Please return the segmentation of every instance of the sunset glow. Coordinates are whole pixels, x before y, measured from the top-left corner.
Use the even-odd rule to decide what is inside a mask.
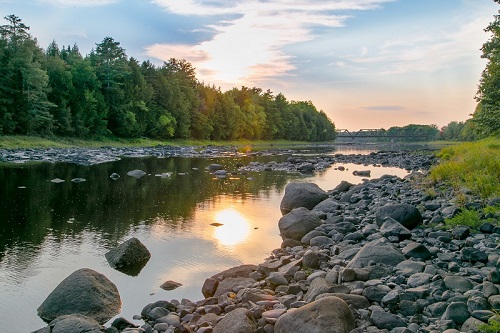
[[[250,231],[250,225],[247,219],[239,212],[233,208],[228,208],[223,210],[216,213],[214,219],[217,223],[221,223],[223,225],[216,227],[214,232],[214,236],[221,245],[228,246],[236,245],[245,241],[249,235]]]
[[[84,1],[66,0],[32,0],[20,2],[8,0],[2,2],[2,12],[16,14],[27,24],[43,49],[54,40],[61,46],[77,44],[83,54],[87,54],[106,36],[112,36],[127,52],[128,56],[160,65],[171,58],[185,59],[196,68],[196,77],[201,82],[227,90],[244,86],[270,89],[274,94],[283,93],[289,100],[312,101],[317,108],[324,111],[338,128],[357,130],[361,128],[386,128],[411,124],[436,124],[439,128],[453,121],[465,121],[477,106],[474,97],[485,62],[481,57],[481,46],[489,37],[484,30],[497,12],[499,6],[491,0],[309,0],[248,0],[244,1],[170,0],[135,1],[103,0]]]

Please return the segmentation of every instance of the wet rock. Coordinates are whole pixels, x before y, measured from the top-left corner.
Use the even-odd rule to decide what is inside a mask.
[[[80,314],[94,319],[100,323],[104,323],[118,313],[121,307],[121,300],[116,286],[108,279],[103,275],[90,269],[85,268],[76,271],[71,274],[60,283],[48,296],[40,306],[37,311],[39,316],[46,321],[50,321],[60,316],[70,314]]]
[[[159,287],[167,291],[177,289],[179,287],[183,285],[181,283],[169,280],[165,282]]]

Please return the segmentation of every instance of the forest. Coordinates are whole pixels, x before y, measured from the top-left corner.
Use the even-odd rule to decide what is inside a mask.
[[[335,126],[323,111],[318,111],[311,101],[289,101],[282,93],[274,95],[271,91],[248,87],[234,88],[224,92],[219,88],[199,82],[195,75],[195,69],[188,61],[172,58],[158,67],[149,61],[140,62],[133,57],[129,58],[119,42],[107,36],[87,56],[82,56],[77,45],[59,47],[54,40],[45,50],[39,47],[37,40],[30,35],[28,27],[15,14],[4,17],[8,24],[0,25],[0,135],[51,135],[83,138],[113,136],[128,138],[144,137],[158,139],[182,138],[222,140],[248,139],[318,141],[326,141],[335,139]]]

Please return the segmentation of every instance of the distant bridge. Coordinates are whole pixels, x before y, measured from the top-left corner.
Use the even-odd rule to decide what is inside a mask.
[[[392,139],[397,138],[401,138],[419,140],[423,140],[432,139],[433,135],[419,128],[415,129],[408,129],[404,128],[398,129],[391,128],[389,131],[384,129],[361,129],[357,131],[350,131],[346,129],[336,129],[337,138],[342,138],[354,140],[358,139],[367,138]]]

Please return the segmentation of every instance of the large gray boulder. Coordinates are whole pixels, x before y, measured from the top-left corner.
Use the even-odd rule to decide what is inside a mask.
[[[395,249],[392,245],[383,243],[377,240],[366,244],[362,247],[352,259],[347,266],[349,268],[362,268],[366,266],[371,262],[377,264],[382,264],[387,266],[394,267],[406,259],[399,249]]]
[[[291,310],[279,317],[274,328],[274,333],[295,333],[299,332],[316,333],[347,333],[355,328],[355,318],[348,306],[342,299],[334,296],[330,296],[318,300],[303,306],[297,309]]]
[[[83,268],[72,273],[66,278],[51,292],[38,309],[38,315],[43,319],[47,321],[51,321],[60,316],[72,314],[80,314],[94,319],[98,322],[103,324],[121,311],[121,301],[120,296],[116,287],[110,280],[103,275],[93,270],[87,268]]]
[[[288,213],[295,208],[301,207],[305,207],[309,210],[313,209],[317,204],[324,200],[328,198],[328,194],[317,185],[313,183],[300,182],[293,182],[288,184],[285,188],[285,193],[282,199],[280,206],[281,211],[283,215]]]
[[[419,210],[415,207],[411,205],[407,204],[388,204],[380,207],[376,210],[376,221],[379,226],[383,225],[385,217],[390,217],[400,223],[409,230],[413,229],[424,221]]]
[[[148,261],[150,259],[151,255],[147,248],[137,238],[133,237],[107,252],[105,256],[110,266],[129,275],[137,276]]]
[[[299,207],[301,208],[296,208],[280,218],[278,225],[282,239],[291,239],[299,241],[308,233],[316,228],[322,224],[321,219],[314,213],[303,207]]]
[[[213,329],[213,333],[254,333],[257,328],[257,325],[254,318],[252,314],[249,310],[242,308],[238,308],[230,312],[215,325]]]

